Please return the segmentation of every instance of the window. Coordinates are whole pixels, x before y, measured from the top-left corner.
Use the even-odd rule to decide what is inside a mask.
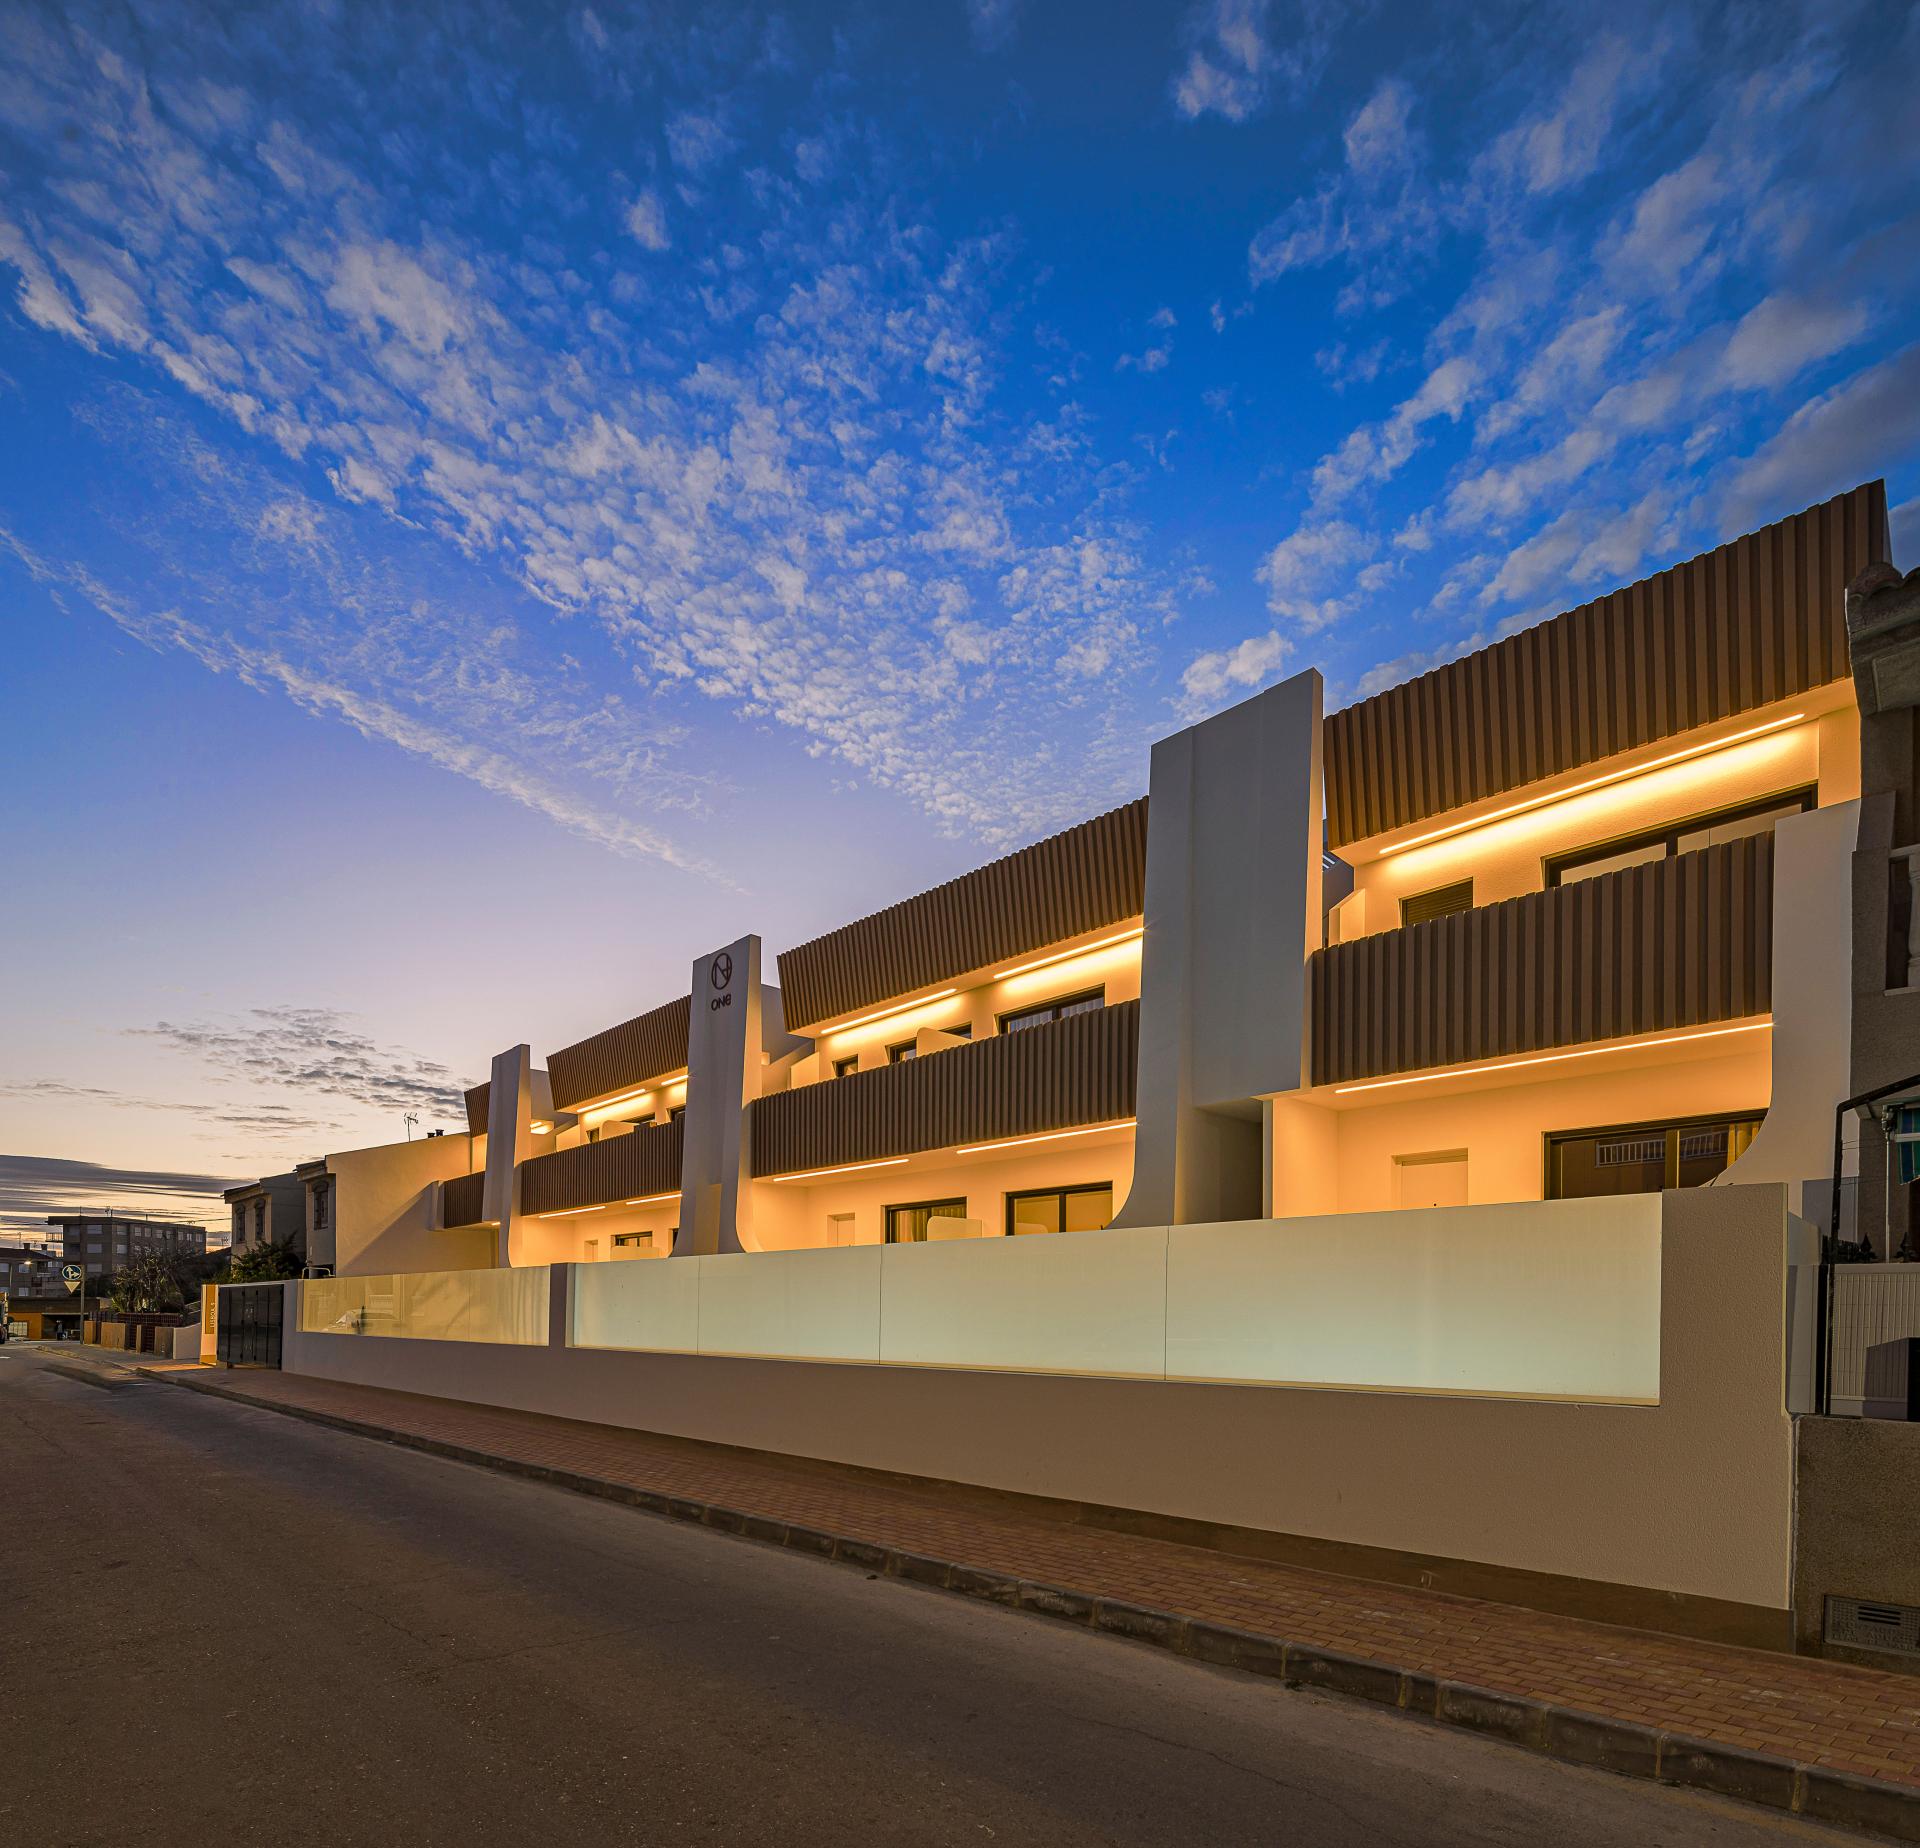
[[[1473,882],[1470,879],[1401,899],[1401,926],[1409,926],[1473,908]]]
[[[312,1189],[313,1205],[313,1223],[316,1229],[325,1229],[328,1222],[328,1211],[330,1188],[326,1182],[322,1182]]]
[[[1770,832],[1779,819],[1814,808],[1817,791],[1808,787],[1678,822],[1661,829],[1577,850],[1546,861],[1546,885],[1555,886],[1690,852],[1749,835]]]
[[[1104,1004],[1104,989],[1100,988],[1021,1010],[1000,1014],[998,1021],[999,1032],[1006,1033],[1054,1022],[1070,1016],[1099,1010]]]
[[[943,1218],[964,1220],[967,1216],[967,1202],[963,1199],[943,1200],[888,1206],[885,1213],[887,1243],[924,1242],[929,1238],[928,1226],[930,1219]]]
[[[1549,1136],[1547,1150],[1547,1198],[1577,1198],[1647,1192],[1700,1185],[1720,1175],[1748,1147],[1763,1117],[1756,1114],[1582,1130]]]
[[[652,1234],[631,1232],[613,1235],[612,1244],[615,1249],[633,1248],[652,1245]]]
[[[1113,1217],[1113,1192],[1111,1183],[1097,1183],[1008,1194],[1006,1201],[1006,1233],[1012,1235],[1106,1229]]]
[[[916,1039],[902,1042],[887,1048],[887,1059],[891,1065],[914,1059],[917,1051],[917,1035]],[[971,1040],[972,1028],[970,1023],[962,1023],[953,1027],[936,1030],[961,1040]]]
[[[838,1078],[856,1073],[859,1068],[859,1054],[852,1054],[834,1060],[832,1066],[833,1077]]]
[[[684,1117],[687,1106],[683,1103],[669,1107],[668,1116],[668,1122],[677,1121]]]

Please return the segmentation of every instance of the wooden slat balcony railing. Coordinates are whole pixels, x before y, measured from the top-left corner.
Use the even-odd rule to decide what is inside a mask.
[[[1128,1118],[1134,1115],[1138,1064],[1138,1001],[1129,1001],[1045,1025],[994,1036],[904,1062],[805,1086],[753,1102],[749,1124],[751,1172],[765,1177]]]
[[[528,1214],[548,1213],[670,1193],[680,1188],[684,1120],[648,1126],[618,1136],[537,1157],[521,1164],[521,1212]]]
[[[482,1223],[485,1174],[482,1170],[448,1179],[443,1183],[442,1200],[442,1219],[445,1227],[459,1227]]]
[[[1333,1084],[1765,1014],[1770,1010],[1774,850],[1769,832],[1329,947],[1309,960],[1311,1083]]]

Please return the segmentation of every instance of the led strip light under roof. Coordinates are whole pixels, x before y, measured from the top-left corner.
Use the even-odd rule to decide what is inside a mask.
[[[541,1219],[547,1219],[577,1216],[582,1214],[607,1210],[607,1204],[596,1205],[573,1209],[558,1210],[537,1215]]]
[[[957,988],[951,986],[939,991],[831,1026],[816,1029],[813,1036],[817,1038],[825,1038],[897,1016],[951,997],[958,993]]]
[[[909,1159],[907,1155],[796,1173],[767,1177],[778,1182],[796,1182],[905,1164]]]
[[[952,1151],[958,1155],[1006,1149],[1136,1127],[1136,1119],[1126,1119],[1084,1127],[1032,1135],[972,1145],[960,1145]]]
[[[1801,711],[1641,763],[1614,771],[1471,818],[1449,824],[1379,850],[1380,859],[1465,833],[1604,787],[1608,787],[1678,763],[1699,758],[1804,721],[1809,715]]]
[[[1108,938],[1041,957],[1014,967],[996,971],[992,979],[1003,980],[1058,963],[1112,948],[1141,938],[1145,932],[1142,925]]]
[[[1545,1064],[1689,1043],[1770,1030],[1771,1016],[1737,1025],[1628,1041],[1620,1041],[1563,1052],[1545,1053],[1463,1067],[1455,1067],[1400,1077],[1377,1079],[1332,1086],[1333,1094],[1337,1095],[1464,1078]]]
[[[626,1200],[620,1203],[624,1206],[630,1207],[661,1203],[681,1198],[679,1191],[675,1191]]]

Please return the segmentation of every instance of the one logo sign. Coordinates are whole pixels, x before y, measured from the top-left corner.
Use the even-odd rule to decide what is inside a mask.
[[[710,982],[714,989],[723,990],[730,986],[733,973],[733,963],[730,953],[721,952],[714,957],[710,967]]]
[[[82,1276],[81,1267],[77,1264],[69,1263],[62,1266],[62,1279],[68,1293],[76,1293],[80,1287]]]

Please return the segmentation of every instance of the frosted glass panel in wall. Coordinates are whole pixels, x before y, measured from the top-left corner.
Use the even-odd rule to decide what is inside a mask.
[[[699,1346],[702,1353],[818,1360],[874,1361],[878,1359],[882,1259],[887,1247],[873,1246],[705,1256],[695,1261],[699,1268]]]
[[[1170,1236],[1167,1270],[1166,1370],[1169,1377],[1651,1403],[1659,1397],[1661,1195],[1316,1217],[1175,1228]]]
[[[649,1263],[570,1265],[571,1342],[573,1346],[688,1353],[697,1351],[699,1260],[684,1258]]]
[[[303,1333],[358,1335],[522,1345],[547,1344],[551,1276],[545,1266],[523,1268],[310,1279],[301,1286],[300,1326]]]
[[[1167,1233],[1163,1227],[883,1247],[879,1358],[889,1364],[1157,1377],[1162,1373]]]

